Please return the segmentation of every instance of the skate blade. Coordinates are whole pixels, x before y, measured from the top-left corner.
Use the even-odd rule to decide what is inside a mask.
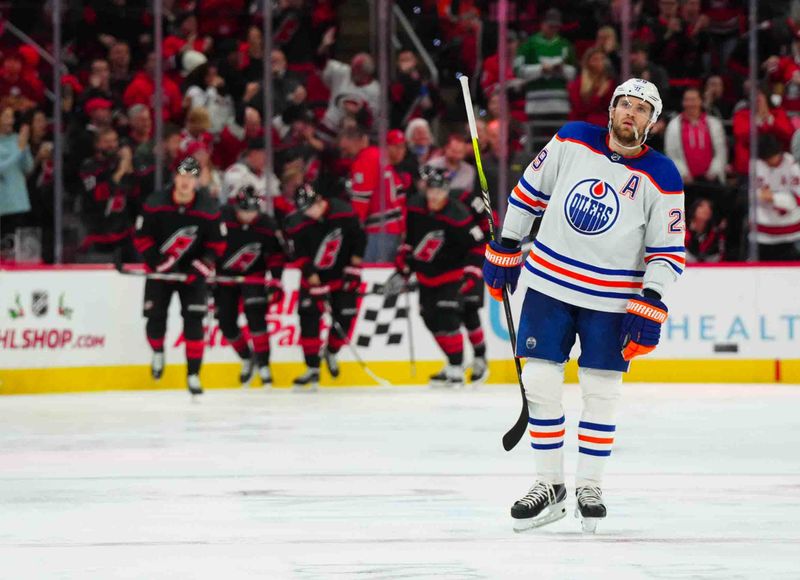
[[[477,387],[482,385],[486,383],[489,377],[489,373],[487,371],[484,375],[478,378],[471,378],[471,384],[473,387]]]
[[[581,520],[581,524],[583,533],[588,534],[595,534],[597,529],[598,523],[604,518],[587,517],[583,517],[580,512],[580,510],[577,506],[575,512],[575,517]]]
[[[547,508],[538,516],[533,518],[519,519],[514,519],[513,528],[516,533],[520,533],[532,529],[541,527],[559,520],[566,516],[566,510],[565,503],[563,501]]]
[[[292,391],[298,393],[310,393],[317,392],[318,388],[318,385],[312,385],[308,386],[300,385],[293,385]]]

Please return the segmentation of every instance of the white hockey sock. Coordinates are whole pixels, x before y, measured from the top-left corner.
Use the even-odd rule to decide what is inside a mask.
[[[561,401],[563,392],[564,376],[564,366],[553,362],[528,358],[523,370],[522,376],[529,408],[529,432],[538,476],[541,481],[548,483],[564,483],[563,449],[565,429],[565,419]]]
[[[622,372],[580,368],[579,373],[579,381],[583,395],[583,410],[578,430],[578,461],[576,473],[576,487],[591,485],[600,486],[607,461],[612,449],[616,428],[615,421],[617,405],[621,394]]]

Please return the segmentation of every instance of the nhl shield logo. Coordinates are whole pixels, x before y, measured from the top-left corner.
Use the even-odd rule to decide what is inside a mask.
[[[610,184],[599,179],[588,179],[578,182],[567,195],[564,207],[565,215],[570,226],[576,231],[585,235],[596,235],[608,231],[616,222],[620,209],[617,194]]]
[[[46,315],[48,311],[48,295],[47,291],[40,290],[38,291],[33,291],[32,296],[32,301],[31,310],[34,316],[38,317],[42,317]]]

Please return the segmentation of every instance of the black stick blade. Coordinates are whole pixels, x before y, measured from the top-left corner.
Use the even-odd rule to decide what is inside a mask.
[[[529,418],[527,404],[524,404],[520,415],[517,421],[508,432],[506,432],[502,439],[502,443],[505,451],[510,451],[516,446],[525,434],[527,427]]]

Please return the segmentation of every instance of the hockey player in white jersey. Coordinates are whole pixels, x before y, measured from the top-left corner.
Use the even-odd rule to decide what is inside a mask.
[[[580,340],[579,377],[584,407],[577,428],[579,457],[576,472],[576,516],[581,516],[584,530],[593,532],[599,520],[607,515],[601,491],[603,473],[615,439],[615,416],[623,375],[632,359],[655,349],[668,311],[661,298],[685,268],[683,180],[672,161],[645,145],[649,130],[661,114],[662,103],[656,86],[644,79],[630,79],[615,89],[609,108],[608,128],[577,122],[565,124],[526,169],[510,197],[501,237],[487,246],[483,273],[491,295],[499,299],[506,283],[514,290],[524,265],[523,285],[527,287],[518,330],[517,356],[527,359],[522,374],[529,410],[529,430],[538,479],[528,493],[510,508],[515,530],[520,531],[552,522],[566,515],[566,495],[563,460],[566,421],[562,405],[564,368],[577,335]],[[523,258],[519,245],[538,216],[542,221],[531,252]]]

